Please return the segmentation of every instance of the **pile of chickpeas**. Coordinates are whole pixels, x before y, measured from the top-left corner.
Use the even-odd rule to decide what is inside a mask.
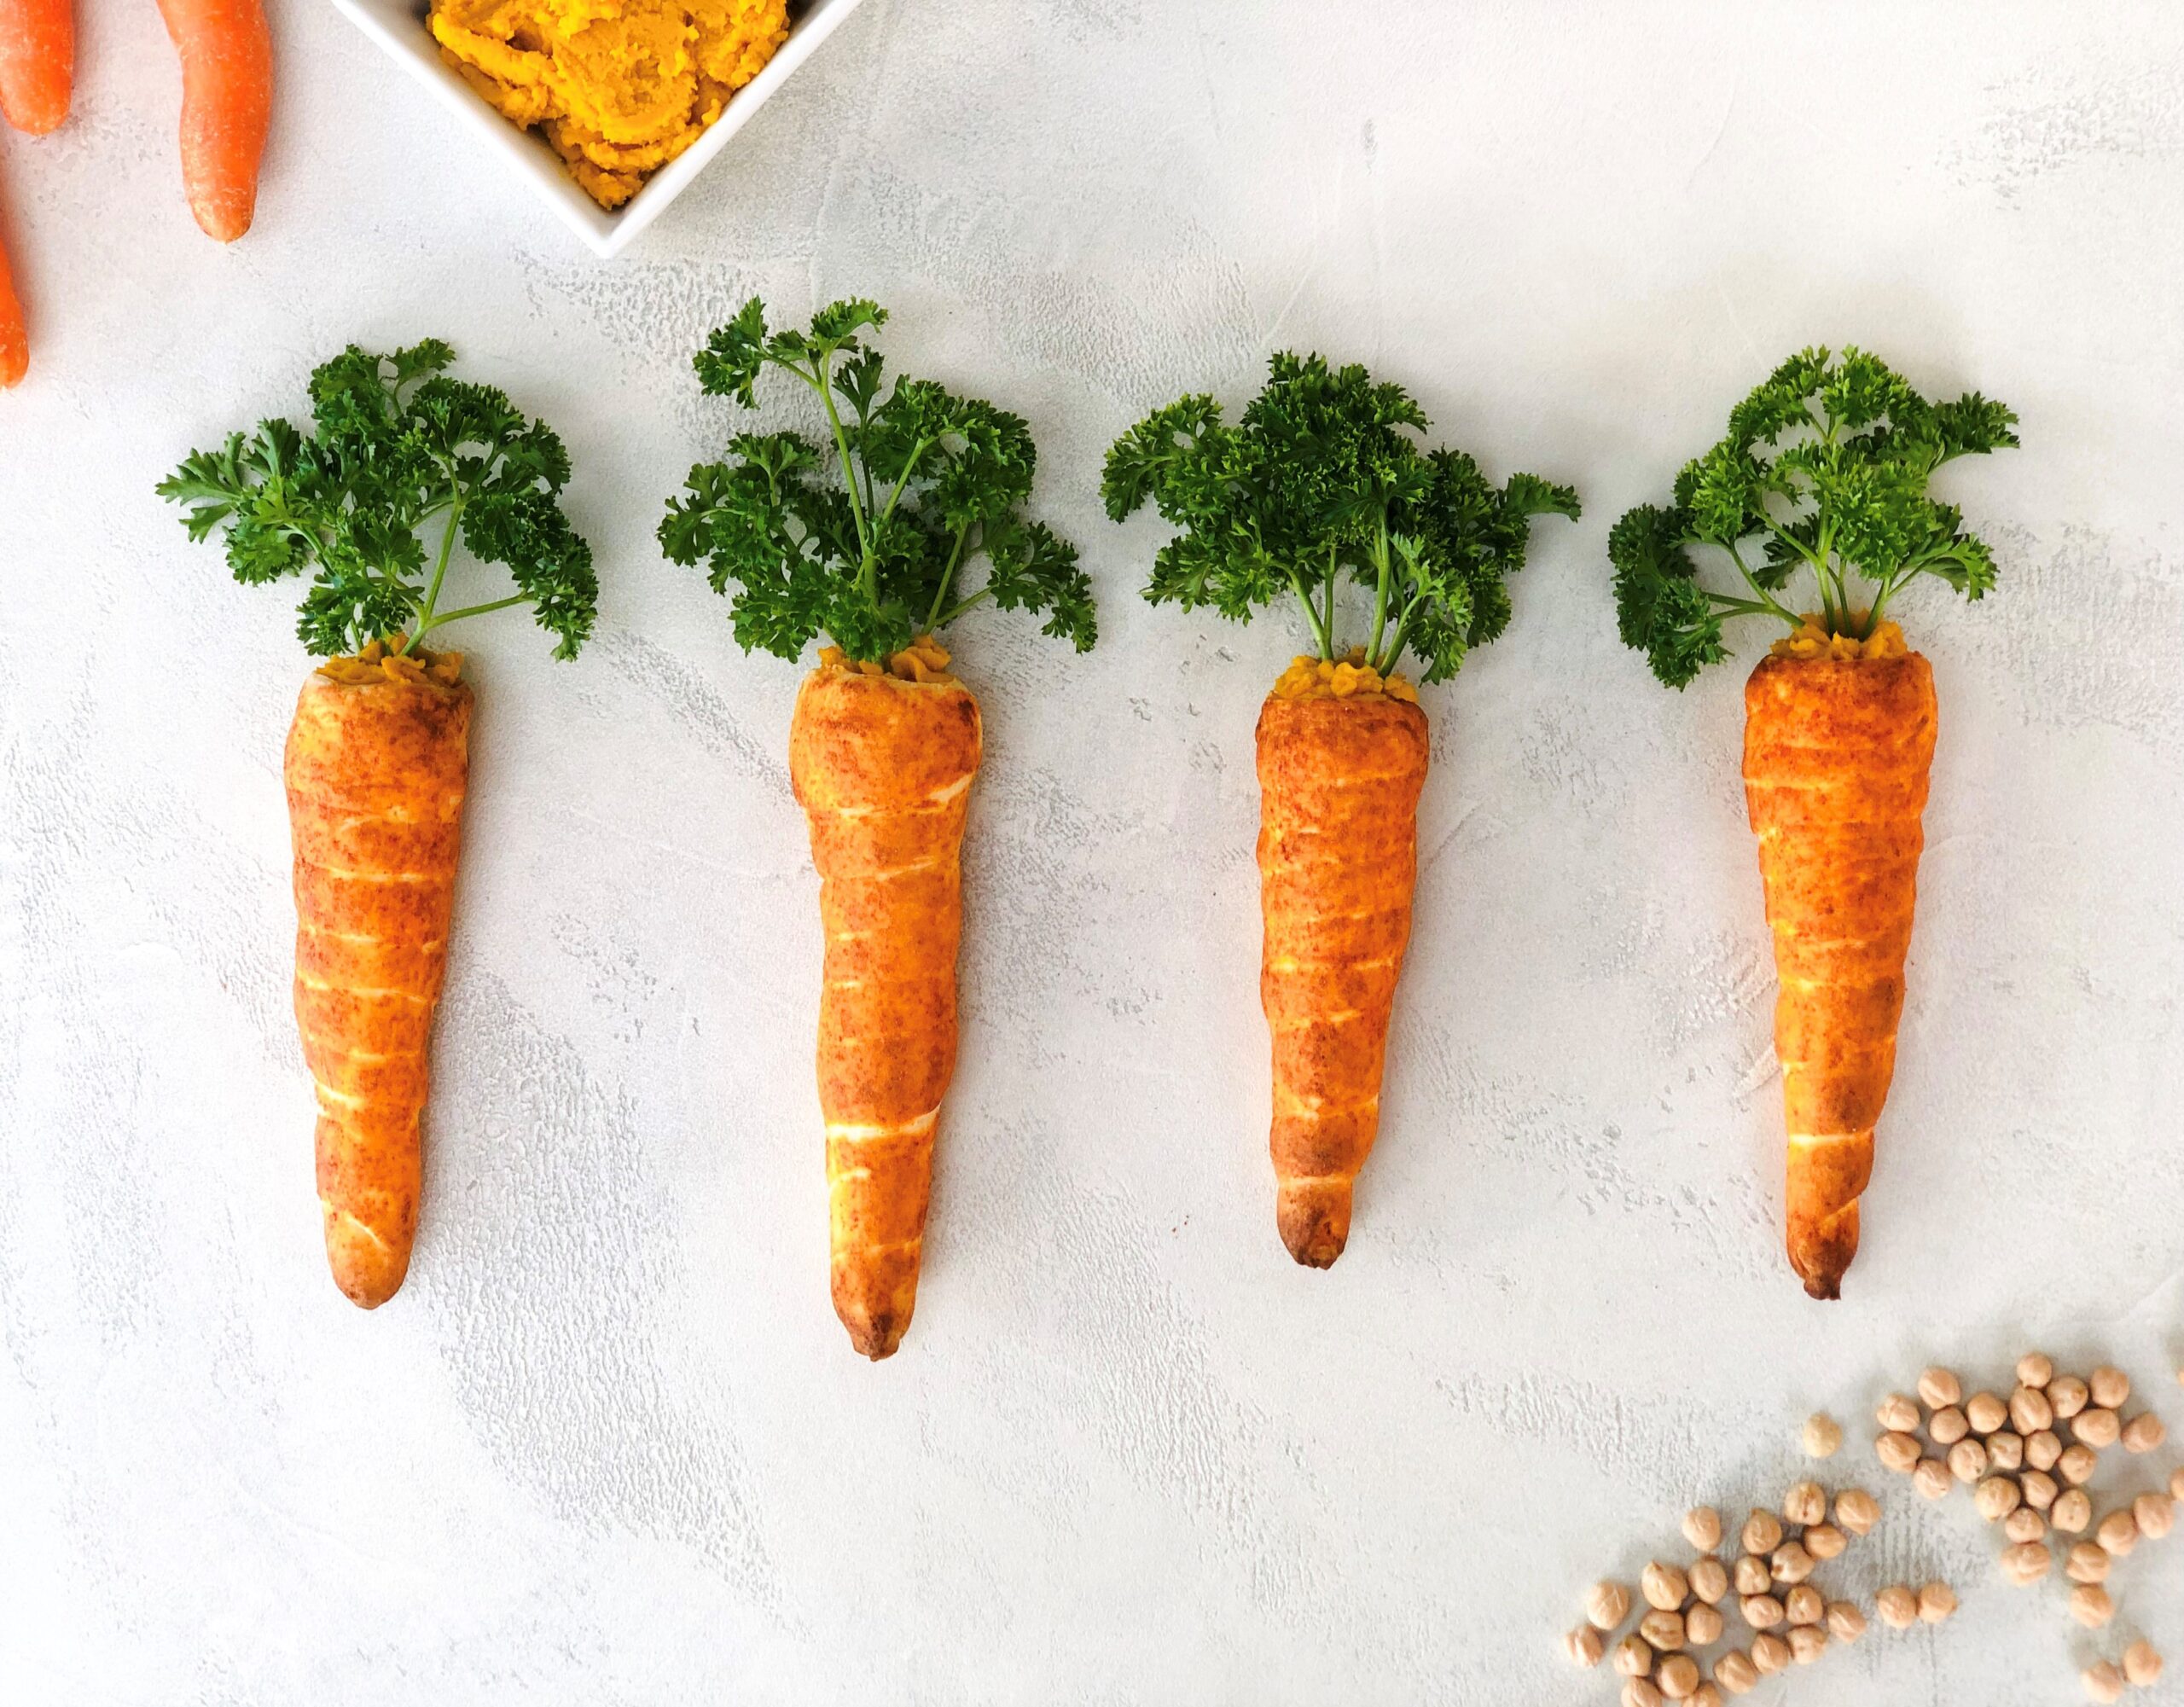
[[[1876,1458],[1933,1501],[1967,1487],[1980,1516],[2003,1531],[2001,1572],[2008,1583],[2029,1587],[2061,1565],[2070,1614],[2089,1630],[2106,1629],[2116,1614],[2107,1582],[2114,1561],[2171,1532],[2184,1492],[2184,1470],[2097,1518],[2088,1487],[2104,1450],[2118,1443],[2131,1455],[2153,1453],[2166,1439],[2163,1422],[2147,1409],[2125,1418],[2132,1386],[2123,1372],[2105,1365],[2083,1379],[2058,1373],[2044,1354],[2019,1358],[2010,1393],[1965,1392],[1955,1372],[1931,1367],[1916,1382],[1916,1396],[1892,1392],[1877,1408]],[[1564,1639],[1569,1658],[1587,1668],[1609,1658],[1622,1678],[1622,1707],[1659,1707],[1664,1700],[1711,1707],[1753,1689],[1763,1676],[1818,1660],[1830,1645],[1856,1641],[1867,1629],[1866,1614],[1850,1600],[1829,1600],[1809,1578],[1878,1522],[1880,1503],[1864,1489],[1844,1487],[1831,1497],[1816,1481],[1792,1485],[1778,1511],[1754,1508],[1740,1529],[1734,1565],[1724,1563],[1722,1518],[1706,1506],[1686,1514],[1682,1534],[1699,1556],[1686,1565],[1655,1561],[1644,1569],[1636,1628],[1620,1635],[1636,1604],[1626,1584],[1603,1580],[1587,1596],[1584,1621]],[[2143,1639],[2082,1672],[2085,1692],[2095,1702],[2116,1703],[2128,1687],[2148,1687],[2162,1675],[2163,1657]],[[1939,1580],[1883,1588],[1872,1610],[1891,1629],[1943,1622],[1958,1609],[1954,1589]],[[1831,1458],[1843,1443],[1841,1425],[1822,1414],[1805,1424],[1803,1447],[1813,1459]],[[1751,1634],[1747,1643],[1726,1648],[1703,1673],[1699,1654],[1725,1640],[1732,1611]]]
[[[2090,1484],[2103,1451],[2119,1443],[2129,1455],[2150,1454],[2166,1440],[2165,1426],[2150,1409],[2124,1417],[2133,1389],[2125,1372],[2104,1365],[2085,1378],[2056,1373],[2051,1358],[2034,1351],[2019,1359],[2008,1396],[1982,1390],[1966,1397],[1959,1376],[1944,1367],[1929,1367],[1917,1382],[1917,1396],[1892,1393],[1877,1408],[1876,1454],[1886,1468],[1908,1475],[1926,1498],[1940,1501],[1958,1486],[1970,1486],[1978,1514],[2003,1530],[2001,1574],[2012,1585],[2029,1588],[2061,1565],[2069,1614],[2088,1630],[2105,1630],[2116,1615],[2109,1580],[2115,1562],[2129,1555],[2140,1542],[2165,1539],[2175,1526],[2176,1501],[2184,1499],[2184,1468],[2171,1473],[2166,1490],[2152,1487],[2096,1516]],[[2162,1675],[2163,1658],[2150,1643],[2139,1640],[2116,1659],[2101,1659],[2081,1673],[2085,1692],[2095,1702],[2113,1703],[2130,1687],[2150,1687]]]

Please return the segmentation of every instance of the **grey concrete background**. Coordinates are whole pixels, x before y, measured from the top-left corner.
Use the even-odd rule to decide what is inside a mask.
[[[1608,1701],[1555,1656],[1584,1582],[1669,1546],[1682,1506],[1775,1497],[1809,1409],[1834,1408],[1890,1515],[1836,1581],[1953,1575],[1964,1614],[1790,1679],[1798,1699],[1878,1704],[2067,1700],[2094,1651],[2047,1590],[2009,1594],[1966,1503],[1919,1512],[1869,1462],[1871,1401],[1937,1355],[1998,1380],[2026,1341],[2176,1392],[2184,595],[2175,508],[2184,357],[2184,17],[2164,5],[1639,3],[871,0],[626,260],[597,264],[329,9],[277,5],[282,90],[257,230],[224,253],[190,225],[172,160],[173,60],[152,7],[86,7],[78,115],[53,139],[0,138],[9,236],[35,319],[34,377],[0,409],[0,1698],[31,1704]],[[818,949],[814,886],[782,761],[796,669],[735,648],[721,601],[653,545],[661,500],[731,425],[690,380],[688,352],[752,290],[793,313],[844,293],[885,299],[897,361],[994,397],[1037,425],[1043,514],[1079,542],[1104,599],[1101,647],[1083,660],[986,612],[956,636],[990,742],[973,820],[963,1063],[949,1106],[924,1292],[905,1352],[876,1369],[852,1358],[826,1303],[824,1183],[810,1065]],[[428,1211],[408,1290],[366,1317],[325,1280],[310,1182],[311,1095],[293,1038],[281,740],[304,668],[280,595],[233,587],[150,491],[183,451],[300,401],[306,369],[338,347],[432,334],[564,432],[606,589],[596,642],[570,666],[514,618],[468,634],[481,697],[458,938],[440,1028]],[[1295,631],[1186,618],[1135,597],[1159,530],[1099,516],[1097,457],[1137,413],[1189,387],[1241,402],[1278,346],[1321,347],[1412,385],[1450,442],[1583,486],[1586,520],[1542,528],[1510,635],[1437,691],[1422,878],[1385,1112],[1349,1255],[1324,1276],[1292,1268],[1273,1234],[1257,964],[1251,723]],[[1809,1305],[1782,1264],[1770,961],[1737,781],[1740,666],[1665,694],[1614,637],[1604,542],[1780,355],[1813,340],[1864,341],[1938,393],[1978,386],[2022,411],[2028,449],[1946,479],[2003,564],[1983,607],[1922,591],[1900,613],[1937,670],[1943,715],[1902,1061],[1848,1299]],[[2118,1571],[2119,1624],[2184,1646],[2175,1542]]]

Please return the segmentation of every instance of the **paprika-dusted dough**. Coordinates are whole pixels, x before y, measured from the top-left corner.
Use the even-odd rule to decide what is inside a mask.
[[[607,209],[619,206],[635,194],[647,175],[680,154],[718,117],[733,93],[754,77],[787,38],[787,0],[435,0],[429,24],[446,60],[497,109],[519,127],[540,127],[586,192]]]
[[[1416,872],[1415,816],[1428,763],[1427,720],[1416,704],[1378,692],[1348,697],[1282,697],[1279,692],[1266,700],[1256,730],[1263,814],[1258,846],[1264,925],[1261,995],[1272,1042],[1271,1153],[1277,1182],[1277,1219],[1282,1240],[1298,1263],[1329,1267],[1346,1244],[1355,1182],[1377,1135],[1380,1089],[1393,998],[1409,932]]]
[[[793,788],[807,816],[826,939],[817,1055],[818,1090],[827,1132],[833,1303],[857,1350],[876,1360],[897,1350],[915,1309],[939,1106],[954,1069],[957,1043],[956,965],[961,927],[961,850],[971,787],[981,759],[981,721],[973,695],[953,679],[909,680],[828,660],[806,677],[797,700],[789,740]]]
[[[337,1286],[354,1303],[370,1309],[393,1296],[407,1272],[421,1191],[421,1119],[429,1089],[427,1045],[444,970],[467,778],[467,741],[473,696],[455,676],[460,656],[446,654],[429,676],[413,660],[394,659],[380,669],[335,662],[349,681],[315,674],[303,688],[286,746],[284,770],[292,825],[298,921],[293,1002],[307,1065],[317,1088],[317,1170],[328,1257]]]
[[[1747,682],[1744,768],[1749,816],[1757,844],[1779,979],[1774,1033],[1782,1072],[1787,1147],[1786,1243],[1791,1262],[1812,1297],[1834,1298],[1859,1243],[1859,1199],[1871,1177],[1874,1129],[1891,1081],[1937,716],[1931,670],[1922,655],[1853,658],[1769,656]]]

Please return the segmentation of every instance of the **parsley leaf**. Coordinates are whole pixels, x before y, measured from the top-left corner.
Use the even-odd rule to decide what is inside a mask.
[[[1347,656],[1336,635],[1338,586],[1345,574],[1371,595],[1373,618],[1363,659],[1385,675],[1408,649],[1417,655],[1426,683],[1454,675],[1468,648],[1496,639],[1511,619],[1506,577],[1523,566],[1534,515],[1579,514],[1575,490],[1520,473],[1497,490],[1470,456],[1449,450],[1421,450],[1416,438],[1431,423],[1400,386],[1374,381],[1361,365],[1332,369],[1321,357],[1275,354],[1267,383],[1232,427],[1213,398],[1188,395],[1140,421],[1115,441],[1106,460],[1101,491],[1109,517],[1118,522],[1148,502],[1179,531],[1157,552],[1146,598],[1215,611],[1240,622],[1287,589],[1300,601],[1320,658]]]
[[[769,331],[762,301],[754,296],[693,358],[702,390],[755,409],[758,379],[770,366],[799,379],[820,403],[829,445],[791,432],[740,434],[729,442],[728,460],[693,467],[683,493],[671,500],[657,537],[671,561],[706,566],[713,589],[729,596],[738,642],[793,660],[822,636],[856,661],[881,661],[990,597],[999,608],[1046,613],[1043,632],[1088,651],[1097,636],[1091,586],[1070,543],[1022,514],[1036,473],[1037,450],[1024,419],[924,380],[884,380],[882,357],[863,338],[886,323],[886,311],[864,299],[822,307],[805,330]],[[967,594],[965,571],[981,556],[986,564],[983,585]]]
[[[1664,683],[1682,688],[1706,665],[1727,659],[1723,619],[1750,613],[1773,616],[1797,630],[1805,619],[1776,596],[1806,569],[1818,582],[1820,625],[1829,633],[1864,639],[1877,628],[1895,594],[1920,574],[1931,574],[1975,601],[1993,586],[1995,568],[1989,547],[1963,530],[1961,511],[1927,496],[1933,471],[1955,457],[2018,446],[2015,414],[1976,392],[1938,406],[1920,397],[1901,375],[1864,351],[1811,348],[1790,357],[1730,413],[1728,436],[1679,472],[1670,506],[1640,505],[1619,520],[1609,538],[1620,633]],[[1750,596],[1713,592],[1699,584],[1698,546],[1727,556]],[[1862,604],[1850,589],[1852,572],[1871,585]]]
[[[597,589],[589,545],[573,531],[558,501],[571,471],[564,445],[549,427],[524,416],[499,390],[446,377],[455,353],[444,342],[430,339],[385,357],[351,346],[311,374],[312,429],[308,436],[285,420],[269,421],[212,450],[194,452],[156,491],[187,508],[184,526],[195,542],[221,532],[235,579],[251,584],[308,572],[312,579],[301,604],[298,635],[314,656],[353,652],[377,639],[400,651],[433,630],[464,617],[528,601],[539,624],[557,637],[555,657],[573,659],[595,621]],[[478,560],[506,565],[518,590],[514,595],[448,612],[437,604],[457,537]],[[420,528],[436,517],[445,517],[428,574]]]

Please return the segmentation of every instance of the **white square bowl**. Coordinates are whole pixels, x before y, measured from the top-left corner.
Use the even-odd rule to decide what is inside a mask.
[[[613,258],[628,246],[713,159],[749,119],[858,4],[861,0],[810,0],[792,25],[788,38],[761,71],[729,100],[721,115],[684,153],[649,177],[636,195],[618,211],[605,211],[579,187],[560,157],[537,131],[519,129],[492,107],[444,61],[427,26],[428,0],[333,0],[335,7],[472,129],[485,146],[524,177],[568,227],[601,258]]]

